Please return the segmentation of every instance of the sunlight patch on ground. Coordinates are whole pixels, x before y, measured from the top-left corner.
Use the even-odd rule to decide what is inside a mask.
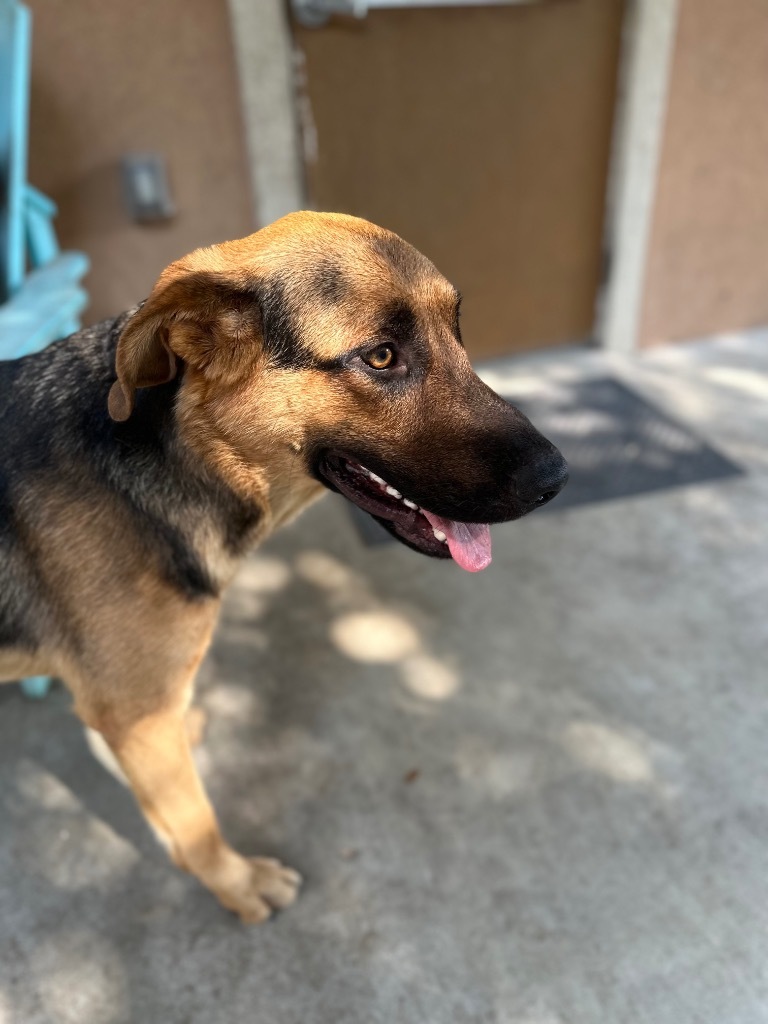
[[[650,758],[637,740],[603,724],[581,721],[570,723],[563,732],[562,740],[565,748],[572,757],[585,767],[619,782],[632,783],[647,783],[653,780],[654,773]]]
[[[428,700],[443,700],[455,694],[459,687],[460,681],[457,672],[445,663],[428,654],[418,653],[406,658],[400,668],[403,684],[415,695]]]
[[[332,556],[320,551],[304,551],[296,558],[295,567],[298,575],[324,591],[338,616],[329,625],[329,635],[336,649],[354,661],[370,664],[390,664],[397,667],[403,687],[409,694],[427,701],[441,701],[453,696],[460,687],[460,677],[452,666],[430,652],[421,633],[412,622],[402,614],[384,606],[371,586],[371,581]]]
[[[352,659],[367,663],[394,663],[417,651],[420,646],[418,634],[408,621],[401,616],[388,610],[378,610],[367,612],[346,614],[336,619],[331,625],[330,633],[333,641],[339,650]]]
[[[79,811],[82,803],[62,781],[27,758],[22,758],[19,764],[15,783],[17,791],[28,801],[46,810],[61,811]]]
[[[33,761],[21,759],[14,780],[14,789],[23,802],[13,813],[22,816],[24,804],[33,804],[36,812],[41,808],[45,809],[50,839],[45,843],[34,843],[28,858],[40,874],[53,886],[66,891],[76,891],[96,886],[105,881],[121,878],[138,863],[139,856],[134,847],[103,820],[93,817],[79,798],[60,780]]]
[[[247,687],[224,682],[216,682],[205,692],[204,703],[206,712],[219,718],[246,721],[255,727],[262,724],[265,716],[263,700],[258,693]]]
[[[238,572],[235,584],[262,593],[274,593],[284,589],[290,581],[292,575],[289,566],[279,558],[263,555],[253,555],[244,562]]]
[[[754,370],[729,366],[716,366],[705,369],[704,375],[708,380],[746,395],[763,400],[768,399],[768,375],[759,373]]]
[[[329,554],[319,551],[304,551],[297,556],[295,563],[297,573],[304,579],[325,590],[332,590],[361,584],[361,577],[347,566]]]
[[[126,1019],[126,986],[123,967],[118,957],[104,942],[103,936],[70,930],[65,935],[54,936],[37,949],[34,965],[38,980],[37,984],[38,992],[51,1024],[112,1024]]]
[[[512,388],[517,396],[534,395],[538,392],[541,386],[541,378],[534,375],[525,375],[503,370],[483,369],[481,376],[483,381],[494,390],[501,393]]]

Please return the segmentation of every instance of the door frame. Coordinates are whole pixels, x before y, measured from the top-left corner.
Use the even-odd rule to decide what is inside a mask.
[[[307,206],[295,83],[294,54],[286,1],[280,0],[227,0],[240,89],[241,102],[248,152],[253,207],[257,226],[262,227],[287,213]]]
[[[597,300],[595,336],[600,347],[615,352],[630,352],[638,347],[648,253],[656,195],[680,0],[626,0],[621,49],[616,107],[606,200],[604,247],[606,263],[605,279]]]
[[[619,78],[604,218],[606,275],[597,297],[593,335],[599,347],[620,353],[637,349],[646,270],[680,0],[626,0],[620,57]],[[297,66],[286,0],[228,0],[247,142],[254,210],[259,227],[307,204],[300,122],[308,123],[312,114],[298,107],[303,101],[295,84],[304,70]]]

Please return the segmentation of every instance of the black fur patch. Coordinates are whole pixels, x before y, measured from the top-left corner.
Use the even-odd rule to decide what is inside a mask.
[[[338,265],[330,261],[319,261],[313,273],[310,286],[312,290],[319,298],[323,302],[336,305],[342,302],[349,292],[349,284],[346,274]]]
[[[97,413],[96,422],[85,426],[95,451],[99,451],[103,460],[101,468],[112,492],[123,500],[146,530],[154,550],[163,553],[164,576],[190,598],[219,595],[220,586],[210,575],[203,559],[195,547],[193,535],[205,522],[220,536],[225,547],[233,556],[242,553],[259,518],[258,510],[243,501],[220,480],[213,478],[181,446],[176,435],[173,409],[180,377],[167,384],[137,391],[136,408],[127,422],[114,424],[101,422],[101,409]]]
[[[218,595],[221,584],[212,576],[195,538],[204,534],[218,536],[224,550],[235,556],[244,552],[260,516],[257,508],[239,498],[222,479],[214,478],[177,437],[173,410],[179,379],[156,388],[139,389],[134,412],[126,423],[114,423],[107,413],[107,396],[114,379],[115,343],[127,319],[127,314],[67,338],[30,357],[0,364],[0,640],[0,644],[34,648],[44,636],[49,639],[67,628],[57,612],[56,595],[46,592],[34,553],[26,545],[24,500],[27,481],[50,481],[51,487],[82,495],[89,501],[117,500],[135,525],[136,557],[154,565],[168,582],[191,600]]]
[[[0,565],[2,582],[0,586],[0,647],[13,645],[33,651],[38,645],[40,628],[44,626],[40,615],[43,593],[42,583],[37,574],[34,559],[27,550],[19,530],[14,507],[11,498],[8,473],[0,471]],[[2,375],[2,364],[0,364],[0,378]]]
[[[302,343],[298,327],[296,314],[290,301],[288,290],[283,282],[276,277],[261,284],[258,290],[258,299],[261,312],[264,345],[272,363],[280,368],[291,369],[299,369],[308,368],[314,365],[312,354]]]
[[[417,318],[412,308],[403,300],[397,300],[382,311],[379,332],[381,336],[404,344],[414,339],[417,329]]]

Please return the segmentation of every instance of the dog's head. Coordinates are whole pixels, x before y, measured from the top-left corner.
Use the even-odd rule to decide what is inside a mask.
[[[109,398],[112,419],[126,420],[133,411],[136,389],[168,381],[183,367],[183,380],[177,396],[177,414],[191,441],[232,486],[266,493],[276,519],[282,518],[278,504],[292,505],[291,490],[309,494],[308,484],[317,482],[339,492],[374,517],[404,544],[433,557],[454,558],[464,569],[479,570],[490,562],[489,524],[519,518],[555,497],[568,479],[565,460],[519,411],[483,384],[472,370],[460,338],[458,293],[425,257],[394,234],[354,217],[304,212],[288,216],[248,238],[197,251],[166,269],[148,300],[128,322],[117,347],[117,379]]]

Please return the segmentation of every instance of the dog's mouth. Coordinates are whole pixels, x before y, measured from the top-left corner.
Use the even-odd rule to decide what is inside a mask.
[[[465,571],[476,572],[485,568],[491,563],[491,538],[488,524],[466,523],[443,518],[422,508],[361,463],[336,453],[329,453],[322,456],[317,471],[330,486],[378,521],[402,543],[422,553],[439,558],[453,558]]]

